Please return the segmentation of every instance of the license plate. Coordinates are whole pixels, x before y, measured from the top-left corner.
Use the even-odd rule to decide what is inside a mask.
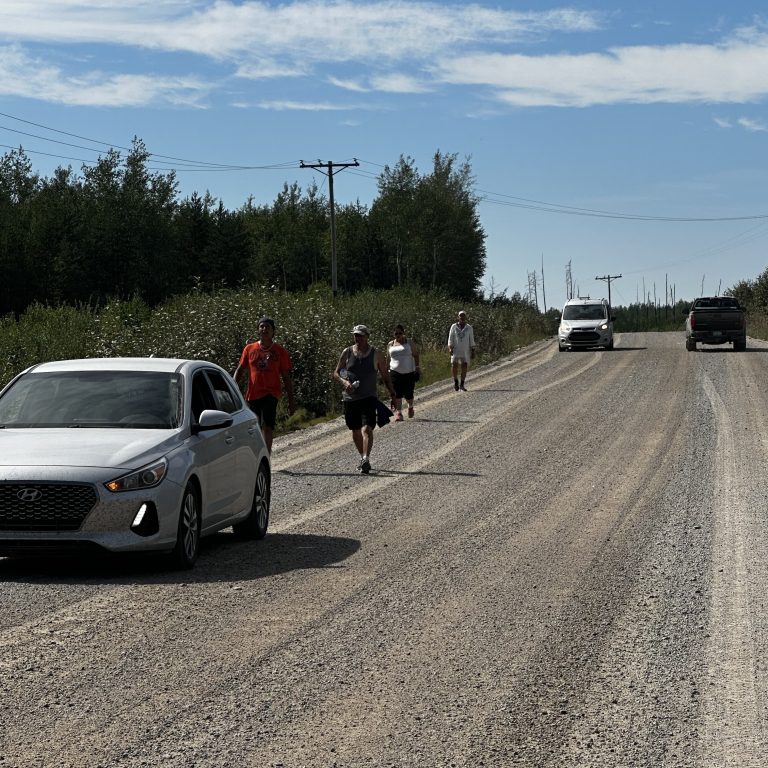
[[[720,336],[722,335],[722,331],[716,330],[717,331],[713,331],[713,336]]]

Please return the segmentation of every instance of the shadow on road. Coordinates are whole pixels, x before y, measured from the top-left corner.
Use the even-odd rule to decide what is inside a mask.
[[[189,584],[248,581],[292,571],[336,567],[360,549],[360,540],[342,537],[286,533],[270,534],[262,541],[242,542],[237,540],[232,532],[225,531],[203,539],[199,558],[194,568],[188,571],[171,571],[163,558],[157,555],[107,555],[84,558],[25,556],[0,559],[0,581],[67,584]]]

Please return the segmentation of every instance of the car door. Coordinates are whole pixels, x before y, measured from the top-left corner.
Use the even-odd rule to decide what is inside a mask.
[[[215,528],[224,520],[232,516],[238,508],[242,494],[242,481],[239,475],[237,464],[237,445],[234,431],[229,427],[198,432],[191,440],[191,448],[195,456],[195,463],[202,488],[202,503],[201,512],[203,529]],[[197,371],[193,376],[191,398],[192,423],[196,425],[203,410],[220,410],[206,369]]]
[[[206,374],[212,389],[217,409],[232,415],[233,423],[227,432],[234,438],[231,447],[235,455],[235,476],[232,480],[230,488],[236,491],[237,495],[233,500],[231,514],[235,515],[250,508],[254,489],[257,469],[257,461],[253,446],[254,442],[254,433],[260,434],[257,420],[254,415],[244,404],[231,379],[216,369],[207,369]]]

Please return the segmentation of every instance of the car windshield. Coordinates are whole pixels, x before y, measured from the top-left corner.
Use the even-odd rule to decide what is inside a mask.
[[[606,318],[606,312],[604,306],[599,304],[593,304],[589,305],[571,305],[564,307],[562,318],[564,320],[601,320]]]
[[[63,427],[171,429],[181,424],[181,377],[177,373],[121,371],[84,371],[78,372],[29,373],[20,377],[0,398],[0,427],[10,428]]]

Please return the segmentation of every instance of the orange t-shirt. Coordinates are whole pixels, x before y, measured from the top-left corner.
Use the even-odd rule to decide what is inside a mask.
[[[289,354],[285,348],[275,342],[267,349],[263,349],[258,341],[245,346],[240,359],[240,365],[248,368],[249,375],[246,400],[257,400],[267,395],[271,395],[279,399],[282,393],[281,375],[293,369]]]

